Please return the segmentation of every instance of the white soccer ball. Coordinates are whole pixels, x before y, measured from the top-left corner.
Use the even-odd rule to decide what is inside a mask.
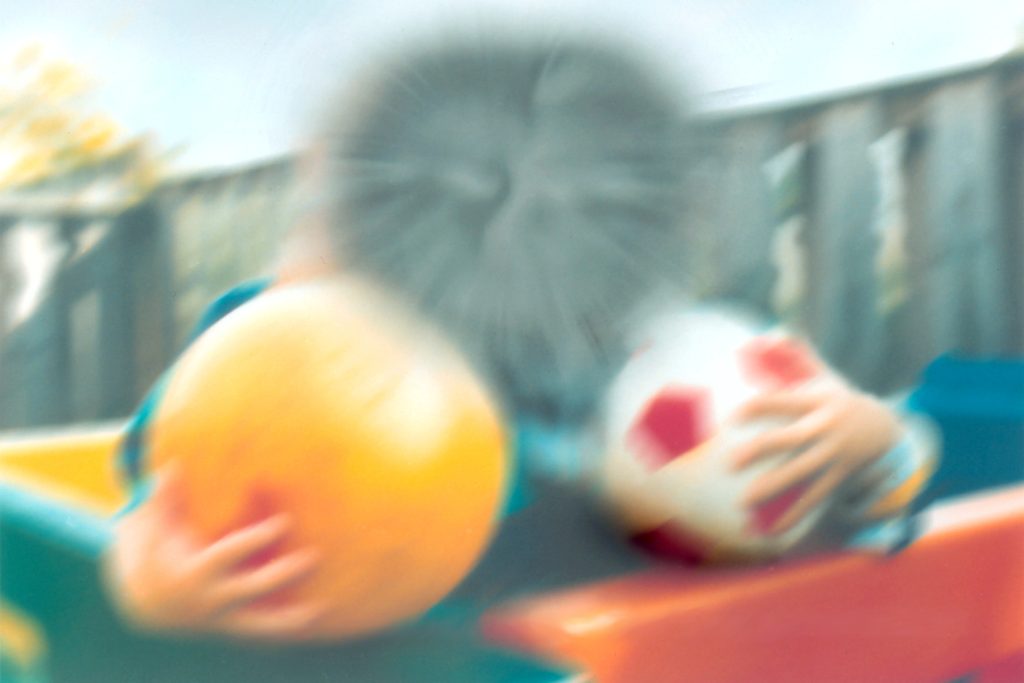
[[[657,318],[644,329],[640,346],[610,387],[603,416],[605,455],[601,480],[605,497],[629,534],[642,545],[693,563],[761,560],[780,555],[804,538],[820,515],[820,509],[810,513],[799,524],[783,533],[770,533],[773,524],[800,496],[803,486],[787,492],[754,510],[748,509],[741,501],[752,482],[793,455],[786,452],[737,471],[732,469],[730,455],[738,445],[766,429],[779,426],[779,421],[762,420],[740,424],[729,417],[742,403],[766,390],[814,381],[817,366],[806,347],[780,332],[770,332],[732,312],[713,309],[697,309]]]

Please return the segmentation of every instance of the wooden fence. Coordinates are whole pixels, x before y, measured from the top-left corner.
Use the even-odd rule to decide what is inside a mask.
[[[857,381],[877,391],[895,390],[913,381],[925,363],[939,354],[1006,355],[1024,353],[1024,53],[982,67],[763,111],[726,113],[709,121],[709,133],[723,142],[704,192],[707,215],[700,228],[714,233],[696,242],[699,263],[704,263],[704,289],[713,295],[734,297],[780,313],[792,324],[807,331],[828,358]],[[778,291],[780,261],[796,282]]]
[[[808,333],[831,361],[861,384],[882,393],[909,385],[932,357],[953,350],[976,355],[1024,354],[1024,55],[1017,54],[975,69],[756,111],[736,111],[710,116],[701,125],[714,151],[698,175],[699,218],[691,228],[691,264],[702,295],[735,298],[776,313]],[[0,204],[0,233],[28,219],[56,224],[68,248],[45,299],[32,316],[5,334],[0,345],[0,429],[124,416],[174,355],[206,302],[231,283],[263,272],[288,223],[288,212],[295,186],[291,160],[281,160],[245,169],[166,182],[142,203],[82,212],[57,205],[30,207]]]
[[[231,284],[266,270],[275,244],[286,226],[291,183],[291,162],[285,159],[244,169],[168,181],[139,203],[109,202],[83,208],[76,202],[0,201],[0,235],[21,223],[53,226],[63,242],[63,257],[48,285],[47,294],[31,316],[6,333],[0,344],[0,429],[125,417],[179,350],[206,303]]]

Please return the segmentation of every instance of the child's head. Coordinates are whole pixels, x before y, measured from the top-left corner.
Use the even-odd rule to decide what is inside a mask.
[[[361,72],[333,103],[321,140],[329,211],[326,219],[332,245],[343,267],[368,275],[407,296],[455,337],[514,407],[561,418],[585,412],[596,389],[620,354],[622,328],[630,311],[655,289],[682,280],[683,182],[688,168],[687,113],[677,85],[635,51],[589,34],[529,35],[492,29],[448,34],[400,48]]]

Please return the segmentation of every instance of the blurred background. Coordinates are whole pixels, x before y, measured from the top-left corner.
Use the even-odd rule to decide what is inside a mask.
[[[1020,356],[1024,351],[1024,10],[1019,0],[859,0],[745,2],[712,0],[606,1],[587,4],[593,16],[621,18],[694,75],[705,138],[716,142],[701,172],[700,228],[691,232],[701,296],[737,298],[808,333],[839,368],[865,387],[886,393],[910,386],[930,359],[951,351],[977,356]],[[295,158],[326,88],[376,34],[445,11],[445,5],[401,2],[144,0],[138,1],[5,0],[0,10],[0,429],[19,428],[124,417],[176,353],[204,306],[223,288],[266,271],[289,223],[296,192]]]

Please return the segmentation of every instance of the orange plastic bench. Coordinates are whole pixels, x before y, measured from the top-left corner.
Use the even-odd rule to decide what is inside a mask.
[[[759,569],[721,570],[666,568],[531,599],[488,614],[483,623],[486,634],[497,642],[582,667],[601,682],[696,683],[812,681],[834,683],[936,683],[976,672],[983,681],[1021,680],[1024,645],[1024,487],[1018,486],[938,505],[926,515],[926,532],[912,547],[895,557],[885,558],[848,553]]]

